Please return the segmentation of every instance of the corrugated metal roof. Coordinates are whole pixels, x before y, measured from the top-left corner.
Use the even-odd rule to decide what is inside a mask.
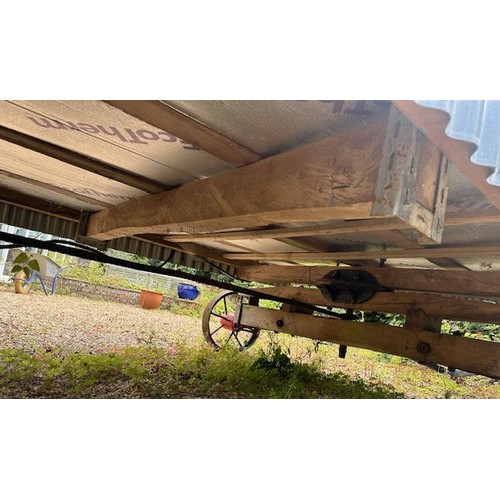
[[[446,134],[451,138],[470,142],[476,145],[477,149],[471,155],[470,160],[477,165],[487,166],[495,169],[493,173],[487,180],[492,185],[500,186],[500,101],[492,100],[417,100],[416,103],[423,106],[441,110],[447,112],[450,116],[450,120],[445,130]]]

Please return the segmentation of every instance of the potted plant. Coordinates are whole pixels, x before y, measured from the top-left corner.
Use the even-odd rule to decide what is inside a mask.
[[[163,299],[163,292],[158,287],[157,290],[145,289],[141,290],[139,298],[139,302],[141,307],[147,309],[158,309]]]
[[[40,272],[40,266],[35,256],[24,251],[15,251],[11,252],[16,255],[12,263],[11,273],[14,275],[14,284],[16,293],[25,294],[29,292],[36,276],[35,272]]]

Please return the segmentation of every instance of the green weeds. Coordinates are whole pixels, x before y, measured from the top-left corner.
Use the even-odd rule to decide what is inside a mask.
[[[287,353],[276,347],[267,352],[262,350],[253,356],[230,348],[216,352],[207,348],[183,348],[170,352],[155,348],[142,347],[125,349],[114,353],[62,355],[56,352],[29,354],[23,351],[10,349],[0,350],[0,396],[6,398],[301,398],[392,398],[403,397],[388,386],[369,383],[338,373],[326,374],[312,364],[304,364],[292,361]]]

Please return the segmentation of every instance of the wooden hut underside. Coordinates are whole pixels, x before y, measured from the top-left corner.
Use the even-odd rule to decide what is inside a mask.
[[[316,305],[352,308],[354,303],[331,302],[316,285],[334,270],[368,271],[384,289],[362,303],[354,299],[355,309],[406,314],[414,310],[431,317],[500,323],[500,188],[485,181],[492,170],[470,162],[471,144],[446,136],[447,114],[409,101],[0,101],[0,197],[2,222],[13,224],[18,220],[16,209],[42,215],[42,219],[78,222],[79,237],[96,244],[126,241],[149,243],[145,255],[153,249],[174,250],[190,267],[206,266],[207,260],[230,272],[237,278],[276,286],[271,293]]]

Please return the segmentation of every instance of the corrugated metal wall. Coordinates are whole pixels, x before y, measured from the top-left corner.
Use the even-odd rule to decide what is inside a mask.
[[[0,222],[6,223],[12,226],[20,227],[53,235],[66,238],[74,238],[77,228],[77,222],[56,217],[0,202]]]
[[[14,226],[32,230],[60,237],[75,240],[78,222],[56,217],[0,202],[0,222]],[[109,247],[117,250],[144,257],[160,260],[167,260],[171,263],[185,266],[193,269],[211,272],[217,271],[214,267],[204,261],[190,255],[178,252],[173,252],[169,249],[155,244],[132,238],[121,238],[109,241]],[[229,274],[233,274],[234,267],[221,265],[219,267]]]

